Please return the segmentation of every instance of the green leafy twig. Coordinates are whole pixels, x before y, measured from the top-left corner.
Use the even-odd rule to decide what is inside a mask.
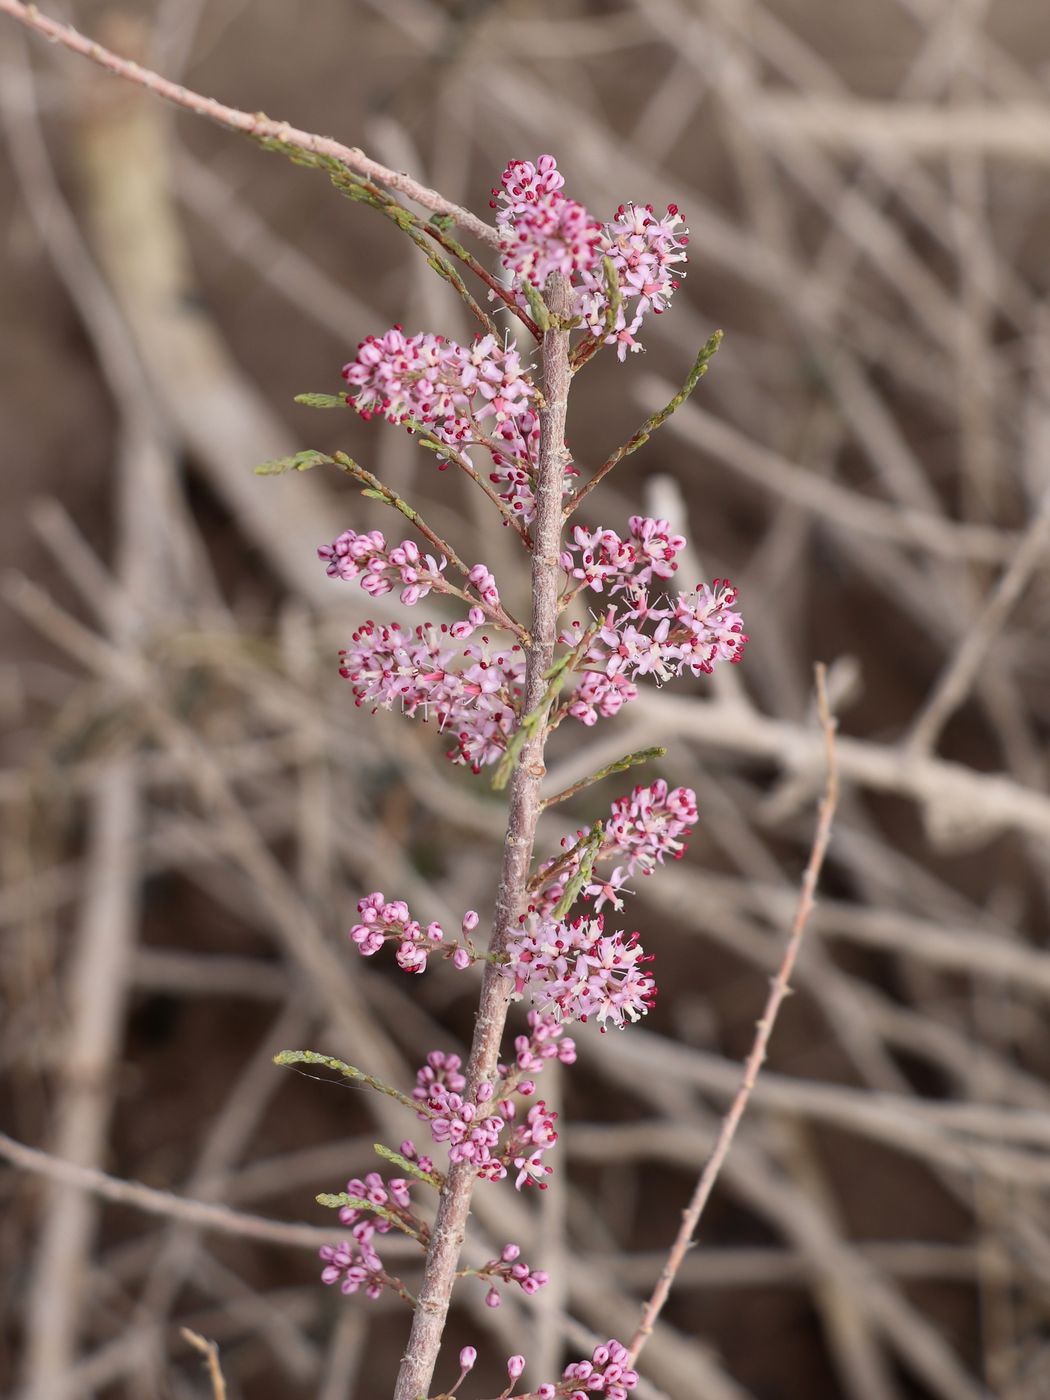
[[[487,333],[499,337],[499,330],[488,314],[475,299],[452,263],[433,247],[427,236],[429,226],[374,182],[350,170],[337,158],[289,144],[278,137],[257,138],[263,149],[279,152],[295,163],[323,171],[337,190],[354,201],[364,203],[380,212],[406,233],[426,255],[428,263],[460,296]],[[436,226],[430,235],[439,242],[446,237]]]
[[[473,466],[465,455],[457,449],[434,436],[427,426],[415,420],[408,420],[406,426],[410,427],[419,445],[457,466],[488,498],[500,513],[506,524],[515,530],[527,550],[532,551],[532,541],[526,526],[507,506],[500,498],[491,485]]]
[[[372,1150],[381,1158],[397,1168],[407,1175],[411,1175],[418,1180],[437,1189],[443,1186],[445,1179],[444,1174],[436,1170],[428,1172],[422,1170],[418,1163],[409,1159],[380,1143],[375,1143]]]
[[[429,526],[419,513],[379,479],[344,452],[338,451],[331,455],[310,448],[285,457],[264,463],[254,470],[260,475],[278,475],[290,471],[305,471],[322,464],[334,465],[355,479],[363,488],[362,495],[379,500],[395,509],[465,577],[469,578],[469,569],[450,545]],[[529,631],[501,604],[494,607],[479,596],[473,596],[444,578],[434,584],[436,590],[457,597],[470,607],[480,606],[495,624],[513,633],[525,645],[529,639]],[[327,398],[321,395],[299,395],[296,402]]]
[[[322,409],[337,408],[347,409],[351,406],[346,394],[334,395],[308,392],[295,396],[294,402],[303,406]]]
[[[335,1071],[345,1078],[365,1085],[395,1100],[416,1113],[420,1111],[420,1103],[381,1080],[335,1058],[312,1050],[285,1050],[274,1055],[274,1063],[281,1066],[312,1065],[325,1067]]]
[[[512,293],[506,288],[466,249],[451,236],[451,220],[435,215],[423,226],[426,233],[473,272],[490,290],[526,327],[538,339],[542,338],[539,326],[516,301]]]
[[[611,775],[622,772],[648,761],[665,756],[668,751],[665,747],[656,746],[633,752],[611,763],[594,773],[581,779],[555,795],[541,801],[541,811],[571,797],[583,789]]]
[[[570,356],[570,365],[574,374],[588,362],[615,332],[622,304],[622,297],[617,269],[607,254],[602,260],[603,271],[607,298],[604,327],[600,334],[590,333],[578,343]]]
[[[604,831],[603,822],[599,820],[594,823],[591,830],[581,843],[577,844],[577,850],[582,846],[583,852],[579,868],[568,881],[564,892],[551,914],[552,919],[562,919],[569,912],[582,890],[590,880],[595,862],[601,849],[604,839]]]
[[[304,449],[288,456],[264,462],[255,468],[255,474],[262,476],[279,475],[292,471],[303,472],[321,464],[332,463],[334,459],[326,453],[311,449]]]
[[[333,455],[334,463],[366,488],[363,494],[383,502],[399,512],[437,549],[466,577],[469,573],[469,568],[460,558],[453,548],[428,525],[419,513],[377,477],[359,464],[345,452],[337,451]]]
[[[682,388],[664,408],[648,418],[638,431],[624,444],[617,448],[589,481],[570,496],[563,508],[565,518],[569,517],[590,493],[619,462],[642,446],[649,438],[690,395],[705,373],[723,338],[723,331],[717,330],[709,339],[699,354]]]
[[[544,333],[551,328],[550,312],[539,290],[526,278],[522,280],[521,289],[528,303],[533,317],[540,332]]]
[[[433,546],[446,556],[453,565],[464,577],[469,578],[469,569],[447,542],[428,526],[418,512],[378,478],[342,451],[336,451],[330,460],[362,485],[365,496],[382,501],[401,513]],[[514,633],[526,645],[529,637],[527,629],[500,604],[494,607],[479,597],[472,596],[443,580],[441,589],[458,597],[469,606],[480,606],[495,623]]]
[[[528,714],[524,716],[508,741],[507,747],[497,767],[492,782],[493,789],[499,791],[505,787],[516,764],[519,754],[529,739],[533,737],[545,720],[551,706],[565,683],[571,660],[575,654],[575,650],[560,658],[544,675],[549,684],[539,704]]]
[[[417,1242],[425,1246],[427,1236],[422,1227],[411,1223],[398,1211],[372,1202],[365,1198],[342,1193],[321,1193],[315,1196],[317,1203],[327,1208],[340,1209],[345,1207],[368,1212],[386,1221]]]

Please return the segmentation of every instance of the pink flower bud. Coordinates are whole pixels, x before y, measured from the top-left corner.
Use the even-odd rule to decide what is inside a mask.
[[[465,970],[471,965],[472,960],[471,956],[467,950],[463,948],[457,948],[453,954],[451,961],[457,970]]]
[[[467,1345],[462,1348],[459,1355],[459,1360],[462,1371],[465,1374],[471,1370],[476,1363],[477,1355],[476,1349],[472,1346]]]
[[[493,1287],[487,1293],[485,1299],[486,1306],[493,1308],[499,1307],[501,1303],[501,1297],[498,1291]]]
[[[468,910],[463,917],[462,925],[462,929],[465,934],[473,931],[479,924],[479,916],[477,912],[473,910]]]
[[[507,1365],[508,1376],[512,1381],[516,1381],[520,1377],[524,1370],[525,1366],[525,1358],[519,1353],[508,1358]]]

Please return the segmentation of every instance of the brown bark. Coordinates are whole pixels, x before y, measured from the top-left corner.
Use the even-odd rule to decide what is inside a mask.
[[[568,316],[571,304],[569,283],[562,275],[553,273],[544,292],[555,322],[542,341],[545,408],[542,414],[537,487],[537,512],[533,530],[531,643],[527,649],[523,714],[531,713],[542,703],[557,636],[558,564],[561,534],[566,407],[570,378],[568,355],[569,334],[557,320]],[[475,1169],[469,1164],[452,1165],[440,1197],[409,1341],[394,1391],[394,1400],[415,1400],[427,1394],[439,1352],[475,1182]],[[542,724],[523,748],[510,782],[509,809],[495,909],[491,949],[500,951],[523,906],[539,812],[545,738]],[[492,963],[486,965],[467,1073],[469,1097],[479,1083],[494,1079],[512,985]]]

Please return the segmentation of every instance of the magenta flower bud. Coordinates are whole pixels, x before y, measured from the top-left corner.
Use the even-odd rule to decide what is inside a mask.
[[[507,1365],[508,1376],[512,1381],[516,1381],[520,1377],[524,1370],[525,1366],[525,1358],[519,1353],[508,1358]]]
[[[520,1256],[521,1251],[519,1246],[512,1242],[504,1246],[500,1257],[503,1262],[512,1262]]]
[[[476,1349],[472,1346],[463,1346],[459,1355],[459,1360],[462,1371],[465,1374],[471,1370],[476,1363],[477,1355]]]
[[[499,1307],[501,1303],[501,1297],[498,1291],[493,1287],[487,1293],[485,1299],[486,1306],[493,1308]]]
[[[556,1394],[556,1390],[554,1385],[550,1383],[544,1383],[537,1389],[536,1394],[537,1400],[555,1400]]]
[[[529,1096],[535,1092],[536,1086],[535,1081],[527,1080],[521,1083],[518,1087],[518,1092],[524,1096]]]

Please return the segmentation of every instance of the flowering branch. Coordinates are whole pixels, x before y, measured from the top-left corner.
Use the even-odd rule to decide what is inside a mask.
[[[0,11],[140,86],[327,174],[339,191],[382,212],[424,250],[429,264],[460,293],[485,332],[465,346],[432,332],[366,334],[343,372],[348,394],[300,396],[313,407],[343,407],[405,427],[446,467],[454,464],[491,499],[526,548],[531,572],[531,615],[526,628],[504,609],[495,577],[484,562],[470,567],[412,506],[344,452],[303,451],[263,466],[266,475],[333,463],[410,522],[436,551],[423,556],[414,540],[389,545],[381,532],[348,529],[317,550],[331,577],[359,583],[374,598],[398,588],[405,607],[440,592],[466,604],[466,618],[414,628],[364,621],[338,667],[360,704],[434,719],[455,738],[448,757],[477,771],[494,764],[496,787],[509,784],[508,812],[489,946],[475,947],[476,911],[462,915],[462,941],[413,918],[405,901],[375,891],[361,899],[349,940],[367,958],[393,944],[400,969],[420,976],[434,954],[460,971],[483,964],[480,998],[468,1063],[441,1049],[430,1050],[410,1095],[332,1056],[309,1050],[281,1051],[277,1064],[320,1066],[393,1099],[424,1125],[449,1160],[444,1172],[411,1140],[375,1150],[400,1176],[372,1172],[316,1199],[337,1211],[348,1233],[321,1248],[323,1283],[375,1298],[392,1289],[414,1308],[393,1400],[426,1400],[457,1280],[480,1279],[492,1308],[511,1283],[530,1296],[548,1282],[511,1241],[481,1267],[463,1267],[460,1258],[475,1184],[512,1178],[515,1188],[546,1189],[559,1114],[535,1097],[537,1077],[552,1058],[571,1066],[577,1055],[565,1023],[595,1021],[601,1031],[634,1023],[653,1006],[658,989],[637,932],[605,928],[603,906],[621,911],[629,880],[681,855],[698,813],[693,791],[658,780],[612,802],[608,816],[562,840],[561,853],[532,863],[540,810],[664,750],[630,754],[544,802],[540,797],[547,739],[564,719],[592,726],[635,698],[646,675],[662,682],[740,660],[747,638],[727,579],[677,592],[670,585],[686,542],[666,521],[632,515],[626,532],[577,526],[563,549],[563,520],[684,401],[706,369],[721,334],[706,344],[682,390],[579,488],[565,437],[568,392],[575,371],[608,345],[621,361],[642,349],[638,334],[648,315],[665,312],[681,278],[689,238],[677,206],[622,205],[604,223],[562,192],[564,180],[552,155],[509,162],[493,195],[496,230],[421,185],[336,142],[221,105],[121,58],[18,0],[0,0]],[[679,1239],[635,1340],[640,1351],[670,1286],[753,1087],[805,926],[835,802],[831,726],[821,674],[818,682],[831,776],[798,917],[738,1094],[698,1188],[687,1233]],[[528,1394],[536,1400],[572,1400],[586,1392],[621,1400],[638,1384],[633,1353],[612,1338]],[[443,252],[451,256],[541,340],[541,384]],[[408,1235],[426,1255],[417,1296],[383,1266],[378,1247],[392,1229]],[[503,277],[495,276],[452,237],[455,223],[498,250]],[[500,1059],[509,1003],[524,996],[534,1004],[507,1060]],[[584,591],[603,595],[588,624],[560,617]],[[411,1192],[422,1187],[438,1192],[433,1224],[416,1212]],[[507,1360],[510,1399],[527,1364],[517,1354]],[[388,191],[415,199],[435,215],[426,224]],[[477,1353],[464,1346],[453,1394],[473,1367]],[[467,582],[460,588],[444,576],[449,563]],[[484,477],[474,458],[480,451],[491,460]]]
[[[816,887],[828,848],[839,789],[838,770],[834,738],[835,724],[829,706],[824,665],[816,666],[818,711],[825,745],[826,782],[809,859],[803,877],[799,901],[787,945],[770,990],[743,1073],[739,1089],[723,1121],[713,1150],[705,1165],[665,1265],[647,1304],[629,1350],[632,1365],[636,1361],[652,1332],[690,1245],[745,1111],[767,1053],[768,1046],[781,1005],[790,992],[790,981],[808,922],[814,906]]]

